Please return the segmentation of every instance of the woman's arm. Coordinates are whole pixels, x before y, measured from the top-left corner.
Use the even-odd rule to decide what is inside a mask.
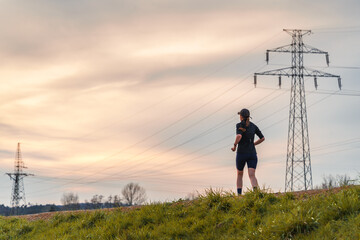
[[[242,135],[241,134],[237,134],[236,137],[234,145],[231,149],[233,151],[235,151],[238,143],[239,143],[242,137]]]
[[[259,138],[256,142],[255,140],[254,144],[255,146],[263,142],[265,139],[263,136],[260,140]]]

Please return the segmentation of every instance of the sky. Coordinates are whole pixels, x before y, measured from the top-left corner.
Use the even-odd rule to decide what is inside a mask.
[[[6,174],[14,171],[14,162],[17,143],[21,143],[22,158],[27,168],[25,172],[35,174],[24,179],[26,201],[32,204],[59,203],[64,192],[78,193],[81,203],[96,194],[109,195],[121,194],[121,190],[128,182],[136,182],[146,189],[149,202],[177,200],[195,192],[201,193],[210,188],[236,191],[235,155],[231,150],[235,136],[235,124],[239,121],[237,112],[245,107],[250,110],[253,122],[261,129],[267,140],[257,147],[259,161],[257,175],[260,186],[275,192],[284,191],[289,102],[290,79],[283,78],[282,89],[277,88],[277,77],[258,77],[257,88],[253,84],[253,73],[289,66],[291,62],[288,54],[271,54],[269,65],[265,61],[265,50],[289,44],[292,38],[282,29],[310,29],[313,33],[304,37],[305,43],[330,53],[330,65],[328,68],[323,55],[305,55],[304,65],[341,76],[343,88],[338,92],[337,79],[329,78],[318,79],[319,89],[315,91],[313,80],[305,78],[306,98],[310,140],[313,184],[320,185],[324,176],[346,174],[352,179],[358,178],[360,170],[359,156],[360,88],[359,74],[360,68],[360,29],[359,2],[350,0],[290,1],[283,0],[271,1],[165,0],[97,1],[45,1],[0,1],[0,156],[0,204],[10,205],[12,182]],[[244,188],[251,188],[245,169]]]

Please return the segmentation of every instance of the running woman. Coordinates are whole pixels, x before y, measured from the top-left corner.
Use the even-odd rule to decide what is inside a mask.
[[[243,170],[246,163],[248,167],[248,172],[252,187],[254,189],[258,188],[258,184],[257,180],[255,176],[255,172],[258,160],[255,145],[262,143],[265,139],[258,127],[249,120],[250,116],[250,113],[248,109],[243,109],[238,113],[240,116],[240,121],[242,122],[236,124],[236,137],[234,145],[231,149],[233,151],[237,150],[236,157],[237,179],[237,192],[240,196],[242,192],[243,178]],[[260,138],[254,142],[254,138],[255,134]]]

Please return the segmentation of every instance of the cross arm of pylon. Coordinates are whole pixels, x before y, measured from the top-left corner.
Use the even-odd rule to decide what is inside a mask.
[[[294,34],[295,31],[298,35],[302,36],[311,34],[312,32],[311,30],[307,30],[291,29],[283,29],[283,31],[284,31],[290,35],[293,36]]]
[[[324,54],[328,55],[328,52],[324,51],[321,50],[306,44],[303,44],[303,49],[302,53],[309,53],[320,54]]]
[[[293,67],[286,67],[288,68],[283,68],[279,69],[271,70],[258,73],[255,73],[254,76],[254,84],[256,88],[257,80],[257,75],[266,75],[275,76],[279,76],[279,89],[281,86],[281,76],[285,76],[289,77],[292,76],[292,71]]]
[[[285,67],[287,68],[283,68],[272,70],[256,73],[255,72],[255,76],[258,75],[271,75],[286,76],[290,77],[292,74],[292,67]]]
[[[22,179],[27,176],[35,176],[34,174],[24,173],[7,173],[5,174],[9,176],[11,180],[15,180],[17,178]]]
[[[22,173],[6,173],[6,175],[7,175],[12,179],[14,179],[13,176],[36,176],[34,174]]]
[[[292,44],[287,44],[289,45],[286,45],[272,49],[267,50],[267,52],[291,52],[292,50]]]
[[[11,180],[13,180],[15,179],[11,176],[14,174],[10,173],[4,173],[9,176]]]
[[[302,68],[304,69],[303,76],[306,77],[327,77],[340,78],[340,76],[339,75],[335,75],[328,73],[317,70],[306,68]]]
[[[302,53],[320,54],[325,54],[327,66],[329,66],[329,56],[328,52],[324,51],[321,50],[316,48],[309,45],[303,44],[303,49]]]
[[[292,50],[292,44],[288,44],[288,45],[283,46],[272,49],[266,51],[266,61],[268,65],[269,62],[269,53],[272,52],[277,52],[290,53]]]
[[[319,54],[325,54],[326,58],[326,62],[329,67],[329,56],[328,52],[324,51],[306,44],[302,44],[302,51],[299,51],[299,53]],[[286,53],[290,53],[294,51],[293,48],[293,44],[294,43],[290,44],[272,49],[266,51],[266,59],[267,65],[269,62],[269,53],[271,52]]]
[[[341,79],[339,75],[335,75],[317,70],[310,69],[306,68],[303,68],[303,77],[314,77],[314,82],[316,90],[318,86],[317,82],[317,78],[320,77],[328,77],[337,78],[338,80],[338,84],[340,91],[342,86],[341,81]],[[254,84],[256,88],[257,80],[257,75],[262,75],[279,76],[279,87],[281,87],[281,76],[285,76],[288,77],[292,76],[292,73],[293,67],[286,67],[288,68],[284,68],[266,71],[254,74]]]
[[[33,174],[23,173],[24,176],[36,176]]]
[[[303,76],[306,77],[314,77],[314,82],[316,90],[318,86],[317,82],[317,78],[320,77],[326,77],[337,78],[338,80],[338,84],[340,91],[342,86],[341,81],[341,77],[339,75],[335,75],[328,73],[317,70],[310,69],[306,68],[303,68]]]

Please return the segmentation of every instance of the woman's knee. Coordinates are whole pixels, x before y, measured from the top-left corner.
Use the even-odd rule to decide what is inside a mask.
[[[254,178],[255,176],[255,169],[249,168],[248,173],[248,174],[250,178]]]
[[[243,176],[243,171],[241,171],[237,170],[237,175],[239,176]]]

